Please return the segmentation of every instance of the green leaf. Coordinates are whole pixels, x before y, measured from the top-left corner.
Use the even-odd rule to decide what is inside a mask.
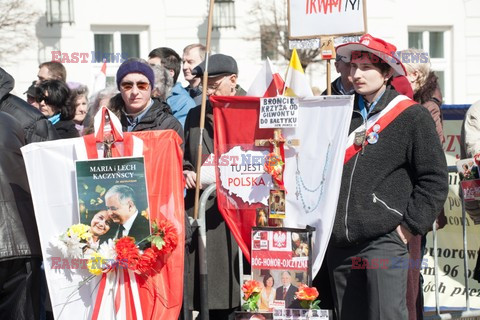
[[[160,250],[164,246],[165,242],[163,238],[158,236],[154,236],[151,242],[153,244]]]
[[[315,300],[312,304],[310,308],[310,309],[314,309],[319,310],[320,308],[319,304],[320,304],[321,301],[319,300]]]

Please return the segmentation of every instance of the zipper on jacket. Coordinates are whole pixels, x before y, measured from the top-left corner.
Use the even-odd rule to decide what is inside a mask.
[[[375,195],[375,193],[372,194],[373,198],[373,203],[376,203],[377,201],[381,203],[389,210],[396,213],[397,214],[403,217],[403,214],[397,210],[392,208],[387,205],[385,201],[382,200]]]
[[[347,195],[346,205],[344,222],[345,228],[345,232],[347,240],[348,241],[350,242],[348,231],[348,225],[347,221],[348,217],[348,213],[349,201],[351,192],[352,184],[353,177],[358,159],[359,155],[359,153],[356,154],[356,155],[354,164],[350,178],[349,185],[349,187]]]

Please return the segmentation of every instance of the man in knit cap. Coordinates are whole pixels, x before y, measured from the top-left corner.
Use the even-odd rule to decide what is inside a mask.
[[[121,120],[123,131],[129,131],[161,130],[170,129],[175,130],[183,140],[183,130],[181,124],[173,117],[170,109],[166,103],[157,99],[151,97],[155,82],[154,73],[152,69],[145,60],[136,58],[130,58],[123,63],[118,70],[116,78],[117,86],[120,92],[117,96],[113,97],[111,102],[113,111],[116,112]]]

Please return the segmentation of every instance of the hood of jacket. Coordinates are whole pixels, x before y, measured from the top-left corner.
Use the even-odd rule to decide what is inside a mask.
[[[0,100],[2,100],[13,90],[15,83],[15,81],[13,77],[9,74],[2,68],[0,66]]]

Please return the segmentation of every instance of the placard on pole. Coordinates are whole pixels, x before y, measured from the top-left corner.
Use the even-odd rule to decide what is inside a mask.
[[[321,38],[321,52],[322,60],[327,60],[327,94],[331,95],[331,82],[330,77],[331,71],[330,59],[335,59],[334,36],[347,36],[363,34],[367,33],[366,4],[366,0],[288,0],[288,20],[289,40],[296,42],[296,47],[304,40],[308,40],[307,44],[312,43],[311,39],[317,39]]]

